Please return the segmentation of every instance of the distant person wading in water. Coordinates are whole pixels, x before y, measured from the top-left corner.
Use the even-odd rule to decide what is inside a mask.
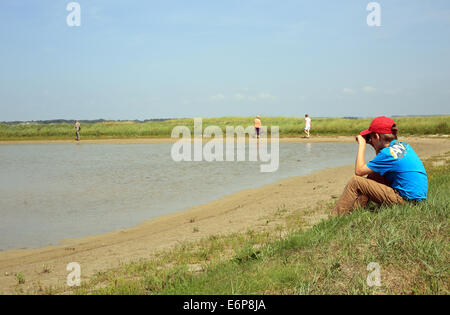
[[[79,121],[77,120],[75,123],[76,139],[76,141],[80,141],[80,131],[81,129]]]
[[[260,134],[260,130],[261,124],[260,116],[258,115],[254,121],[254,125],[257,137],[259,139]]]

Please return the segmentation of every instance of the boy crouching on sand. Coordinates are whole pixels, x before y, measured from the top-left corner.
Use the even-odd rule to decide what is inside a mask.
[[[364,130],[356,138],[359,145],[355,168],[355,175],[348,183],[342,195],[333,209],[329,216],[337,216],[347,214],[359,207],[365,207],[370,200],[380,205],[385,204],[389,205],[402,204],[406,201],[420,201],[427,198],[428,184],[426,171],[421,161],[411,146],[406,143],[397,140],[397,129],[394,121],[386,117],[377,117],[372,122],[368,130]],[[366,143],[370,144],[375,150],[377,154],[373,160],[366,164],[364,158]]]

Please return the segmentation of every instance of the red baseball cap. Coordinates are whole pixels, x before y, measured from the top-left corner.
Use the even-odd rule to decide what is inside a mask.
[[[393,133],[392,127],[395,125],[395,122],[391,119],[387,117],[383,116],[374,119],[371,123],[369,129],[361,131],[360,134],[363,136],[373,133],[385,134],[389,134]]]

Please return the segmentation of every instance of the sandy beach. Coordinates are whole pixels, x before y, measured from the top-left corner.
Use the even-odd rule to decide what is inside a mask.
[[[267,218],[273,215],[281,206],[292,212],[304,212],[319,203],[334,200],[342,191],[346,183],[353,173],[353,164],[347,166],[322,170],[306,176],[293,177],[256,189],[248,189],[212,202],[190,208],[182,212],[153,219],[134,227],[102,235],[90,236],[78,239],[63,240],[61,245],[36,249],[23,249],[0,252],[0,294],[15,294],[17,285],[16,273],[22,272],[27,282],[21,286],[24,291],[32,290],[38,283],[43,286],[64,286],[69,272],[65,269],[69,262],[78,262],[81,266],[82,280],[86,280],[97,272],[117,267],[121,263],[150,258],[155,251],[167,249],[186,241],[193,241],[213,235],[219,235],[255,229],[263,226]],[[422,159],[450,151],[450,140],[446,138],[427,138],[411,137],[399,139],[409,142]],[[133,143],[166,143],[177,139],[111,139],[109,140],[83,140],[82,143],[128,144]],[[279,142],[333,142],[346,143],[355,142],[354,137],[323,137],[310,139],[298,138],[282,138]],[[71,143],[71,141],[2,141],[1,144],[34,143]],[[51,267],[51,272],[43,272],[43,265]],[[312,220],[317,221],[327,216],[322,214]],[[193,226],[198,227],[198,232],[193,232]]]

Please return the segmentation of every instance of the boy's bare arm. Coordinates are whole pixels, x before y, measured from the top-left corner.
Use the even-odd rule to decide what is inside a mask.
[[[363,176],[368,175],[374,172],[374,171],[369,168],[365,162],[365,152],[366,142],[364,138],[360,135],[359,135],[355,138],[359,145],[356,159],[355,168],[355,175],[359,176]]]

